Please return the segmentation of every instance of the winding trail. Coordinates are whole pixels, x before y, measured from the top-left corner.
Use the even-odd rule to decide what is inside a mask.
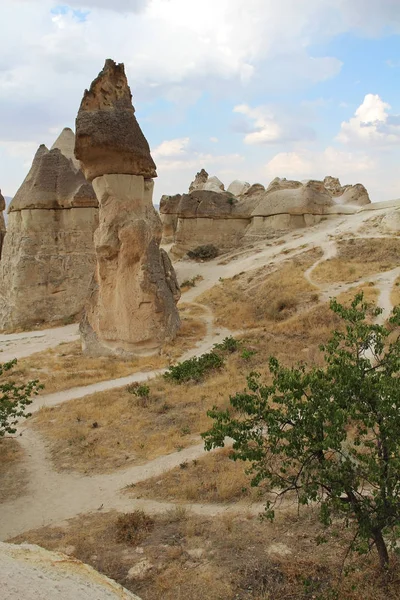
[[[56,471],[53,466],[48,447],[42,437],[32,428],[21,425],[18,432],[24,434],[18,439],[26,454],[25,466],[29,476],[26,494],[15,500],[1,504],[0,540],[5,540],[30,529],[52,524],[58,524],[79,514],[97,510],[106,511],[110,510],[129,511],[140,508],[150,512],[162,512],[177,504],[166,502],[156,502],[148,499],[134,500],[120,491],[127,485],[160,475],[186,461],[200,457],[204,452],[203,444],[199,443],[181,451],[172,453],[140,465],[136,465],[107,474],[87,476],[72,472],[65,473]],[[198,274],[204,278],[197,286],[185,293],[183,300],[201,307],[207,328],[205,337],[192,349],[185,353],[180,360],[184,360],[206,352],[217,342],[233,332],[223,328],[215,328],[212,310],[205,305],[196,303],[196,297],[212,288],[222,278],[226,278],[265,266],[277,266],[288,259],[287,251],[291,251],[290,258],[312,248],[322,248],[324,255],[305,272],[306,279],[321,292],[321,298],[327,299],[338,292],[359,285],[362,281],[346,284],[323,286],[313,281],[312,274],[318,264],[336,255],[336,243],[330,238],[352,232],[372,215],[362,211],[351,218],[328,220],[303,232],[295,231],[281,237],[278,242],[260,242],[250,249],[232,252],[221,265],[218,260],[194,265],[187,260],[177,264],[180,281]],[[63,342],[78,340],[77,325],[62,328],[0,336],[0,357],[3,362],[12,358],[21,358]],[[98,392],[121,387],[133,382],[141,382],[162,374],[166,369],[159,369],[148,372],[141,372],[125,377],[74,388],[64,391],[37,397],[29,411],[34,412],[44,406],[53,406]],[[211,516],[227,512],[250,512],[255,514],[261,511],[262,505],[245,503],[229,504],[181,504],[196,513]],[[395,280],[400,274],[400,267],[368,278],[364,281],[374,281],[380,290],[379,304],[384,308],[383,320],[392,309],[390,294]],[[380,237],[376,233],[361,237]]]

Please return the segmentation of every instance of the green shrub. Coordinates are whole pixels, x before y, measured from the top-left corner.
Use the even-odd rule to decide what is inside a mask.
[[[214,349],[217,350],[224,352],[228,352],[230,353],[234,352],[238,349],[240,342],[231,336],[225,338],[222,343],[214,345]]]
[[[25,407],[32,403],[32,396],[37,395],[39,390],[44,388],[36,379],[25,384],[17,385],[9,378],[8,374],[17,363],[16,359],[6,363],[0,364],[0,438],[7,434],[14,434],[16,431],[16,426],[20,418],[25,418],[31,415],[25,413]]]
[[[195,357],[182,362],[174,366],[170,366],[164,376],[168,380],[178,383],[183,383],[191,381],[199,382],[208,372],[222,368],[224,364],[223,358],[214,351],[204,354],[199,357]]]
[[[214,370],[221,369],[224,365],[224,353],[232,353],[238,349],[240,342],[232,337],[227,337],[219,344],[215,344],[211,352],[203,354],[199,357],[195,357],[182,362],[174,366],[170,366],[164,376],[167,379],[179,383],[183,383],[191,381],[197,382],[203,379],[205,375]]]

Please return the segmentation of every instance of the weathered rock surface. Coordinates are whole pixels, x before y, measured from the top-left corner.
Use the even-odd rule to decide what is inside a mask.
[[[241,181],[239,180],[234,180],[228,187],[227,191],[237,197],[241,196],[247,192],[251,186],[248,182]]]
[[[163,243],[175,243],[171,250],[173,257],[180,257],[188,251],[202,245],[212,244],[223,250],[237,246],[250,223],[251,210],[256,201],[249,199],[237,199],[227,192],[208,191],[203,189],[187,194],[168,197],[163,197],[160,207],[160,212],[163,225]]]
[[[196,175],[194,180],[191,183],[189,187],[189,194],[193,191],[203,189],[205,184],[207,181],[209,176],[207,172],[205,169],[201,169]]]
[[[89,90],[85,91],[76,122],[76,132],[75,155],[82,164],[85,177],[89,181],[106,174],[123,174],[140,175],[146,178],[156,177],[156,166],[150,154],[149,146],[135,117],[135,110],[132,104],[132,96],[125,73],[123,64],[117,64],[108,58],[102,71],[92,83]]]
[[[97,225],[98,203],[92,187],[85,179],[77,164],[70,158],[74,141],[72,130],[64,130],[51,151],[42,145],[36,153],[30,171],[10,204],[7,227],[0,264],[0,329],[28,328],[40,323],[49,323],[74,317],[82,310],[87,296],[95,265],[93,233]]]
[[[6,228],[5,221],[3,213],[6,207],[6,204],[5,199],[1,193],[1,189],[0,191],[0,257],[1,259],[2,248],[4,239],[6,232]]]
[[[91,567],[74,558],[61,553],[48,551],[38,546],[27,544],[17,545],[0,542],[0,577],[3,600],[129,600],[141,600],[112,580],[96,571]]]
[[[154,165],[149,153],[147,143],[135,119],[130,93],[123,66],[107,60],[104,69],[85,93],[77,119],[76,155],[81,161],[84,170],[93,181],[93,186],[99,202],[99,225],[94,237],[97,262],[94,281],[81,325],[82,344],[85,351],[92,355],[118,354],[124,356],[155,353],[165,342],[174,339],[180,324],[179,316],[176,306],[180,293],[174,271],[167,255],[159,250],[162,228],[160,219],[152,204]],[[114,127],[125,135],[122,141],[116,137]],[[101,136],[97,133],[101,123]]]
[[[206,171],[203,169],[197,173],[195,179],[190,185],[189,190],[189,194],[195,191],[199,191],[204,190],[218,193],[226,191],[224,185],[217,176],[210,177]]]
[[[172,256],[179,257],[202,244],[213,244],[221,250],[228,250],[236,247],[246,240],[263,237],[279,230],[284,230],[315,225],[323,218],[339,214],[351,214],[370,202],[367,191],[360,183],[353,186],[342,186],[337,178],[326,177],[324,181],[309,180],[304,182],[275,178],[266,189],[263,185],[258,183],[251,185],[246,182],[234,181],[228,188],[228,192],[223,192],[219,186],[214,192],[205,190],[210,179],[204,169],[197,174],[191,185],[189,194],[163,197],[160,206],[160,211],[163,224],[163,244],[173,244],[171,250]]]

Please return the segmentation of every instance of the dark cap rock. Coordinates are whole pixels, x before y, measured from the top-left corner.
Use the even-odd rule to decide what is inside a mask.
[[[76,121],[75,157],[81,162],[82,169],[87,180],[91,182],[94,178],[107,174],[123,174],[140,175],[146,178],[152,178],[157,176],[155,164],[151,156],[148,143],[135,117],[135,110],[132,104],[132,95],[127,80],[123,64],[116,64],[112,59],[107,59],[103,69],[92,83],[89,90],[85,90]]]

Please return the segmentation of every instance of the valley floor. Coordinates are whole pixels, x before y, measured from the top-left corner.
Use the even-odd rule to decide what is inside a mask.
[[[271,525],[258,520],[266,496],[251,489],[243,466],[229,461],[229,450],[206,455],[199,434],[209,426],[205,412],[214,405],[227,406],[229,394],[244,388],[249,370],[265,371],[268,355],[275,354],[289,362],[318,360],[318,345],[336,324],[326,305],[332,295],[346,301],[361,289],[367,298],[383,308],[382,323],[400,299],[400,232],[393,232],[383,224],[386,208],[325,221],[307,230],[299,230],[261,241],[209,262],[180,261],[175,265],[180,282],[196,278],[196,284],[183,294],[181,302],[190,314],[185,332],[189,339],[180,341],[180,360],[203,354],[230,334],[240,339],[244,351],[227,359],[226,368],[202,383],[175,386],[160,377],[169,363],[177,360],[177,350],[169,349],[161,361],[112,371],[124,376],[110,377],[97,364],[90,381],[61,377],[49,387],[57,391],[38,396],[29,409],[33,416],[20,425],[17,438],[0,442],[0,540],[29,541],[74,555],[122,583],[145,600],[162,599],[210,600],[308,598],[382,599],[398,597],[399,565],[393,565],[393,580],[382,581],[376,574],[374,557],[352,558],[352,576],[338,580],[347,545],[333,536],[319,551],[313,541],[322,532],[312,508],[297,514],[295,505],[286,500],[277,510],[277,522]],[[78,338],[77,324],[61,328],[0,336],[1,360],[26,359],[39,352],[56,352],[62,342],[75,343]],[[148,401],[134,402],[127,386],[138,382],[147,382],[151,391]],[[142,519],[136,511],[145,511],[149,522],[139,521],[137,539],[126,538],[132,519]],[[62,372],[64,351],[56,355]],[[73,372],[76,368],[70,353],[68,357]],[[24,374],[35,368],[27,363]]]

